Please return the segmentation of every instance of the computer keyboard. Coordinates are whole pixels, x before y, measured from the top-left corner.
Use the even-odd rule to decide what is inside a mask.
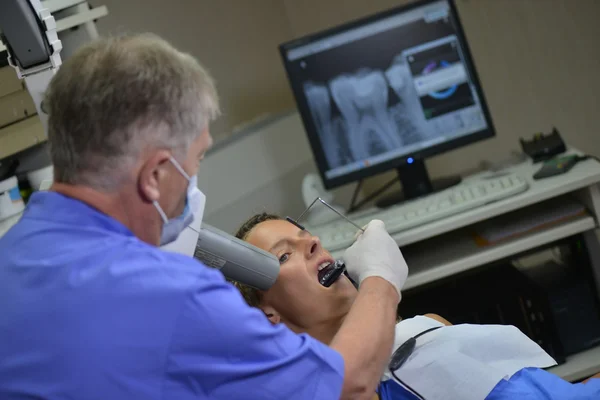
[[[388,208],[347,216],[359,226],[363,226],[373,219],[383,220],[389,233],[393,234],[464,212],[526,191],[529,187],[527,181],[520,176],[515,174],[502,175],[504,176],[467,181],[444,191]],[[318,226],[307,227],[313,235],[319,236],[325,249],[332,251],[344,249],[350,246],[353,242],[357,229],[346,221],[339,219],[334,222]]]

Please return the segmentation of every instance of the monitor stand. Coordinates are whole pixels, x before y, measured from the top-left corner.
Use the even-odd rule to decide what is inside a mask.
[[[436,192],[441,191],[458,184],[462,181],[460,176],[453,176],[430,180],[425,164],[423,160],[416,160],[410,164],[405,164],[397,169],[399,179],[402,185],[402,190],[391,194],[382,198],[376,202],[376,206],[380,208],[386,208],[402,202],[408,200],[424,196]]]

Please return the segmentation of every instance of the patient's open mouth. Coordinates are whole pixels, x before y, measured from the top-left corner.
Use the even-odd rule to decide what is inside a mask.
[[[319,283],[324,286],[327,287],[331,286],[345,271],[345,265],[343,261],[337,260],[336,262],[330,263],[320,265],[318,275]]]

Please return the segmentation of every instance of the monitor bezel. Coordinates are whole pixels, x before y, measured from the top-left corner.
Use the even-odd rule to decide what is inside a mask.
[[[407,163],[407,159],[421,160],[436,155],[492,137],[496,135],[493,122],[473,60],[469,44],[466,38],[457,8],[454,0],[446,0],[450,8],[450,15],[456,20],[456,34],[462,46],[464,60],[476,91],[485,120],[488,126],[486,129],[453,139],[421,150],[335,177],[329,178],[325,175],[329,169],[325,154],[305,96],[302,87],[302,81],[293,76],[286,56],[287,52],[293,49],[325,38],[349,30],[398,14],[402,13],[440,1],[441,0],[420,0],[413,3],[397,7],[324,30],[281,44],[279,50],[294,97],[322,180],[325,188],[331,189],[395,169]]]

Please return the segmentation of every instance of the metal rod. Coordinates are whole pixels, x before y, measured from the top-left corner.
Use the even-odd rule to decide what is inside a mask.
[[[318,200],[327,207],[331,210],[333,211],[348,222],[364,233],[364,229],[356,224],[344,215],[338,211],[333,207],[329,205],[329,204],[319,197],[316,199]]]
[[[312,207],[320,198],[318,196],[302,213],[296,220],[296,221],[300,221],[301,219]]]
[[[307,208],[296,220],[296,221],[300,221],[304,215],[308,212],[317,201],[319,201],[328,208],[336,213],[336,214],[361,231],[364,232],[364,229],[359,226],[345,216],[321,198],[317,197]]]

